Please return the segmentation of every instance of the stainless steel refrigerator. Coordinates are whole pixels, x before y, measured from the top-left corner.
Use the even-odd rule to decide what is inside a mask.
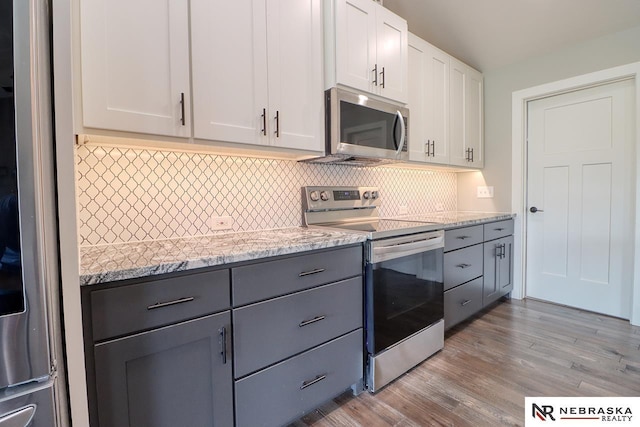
[[[59,285],[54,172],[50,54],[51,19],[48,0],[0,0],[0,427],[51,427],[60,425],[58,406],[66,405],[58,365],[62,365],[59,314]]]

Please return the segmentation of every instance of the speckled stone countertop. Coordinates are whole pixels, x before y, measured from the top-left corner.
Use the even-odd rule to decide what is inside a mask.
[[[443,225],[444,229],[466,226],[484,223],[492,221],[507,220],[515,217],[515,214],[508,213],[459,211],[451,211],[447,212],[437,212],[425,214],[409,215],[398,216],[392,219],[415,222],[430,222]]]
[[[143,277],[275,256],[364,242],[366,237],[361,234],[297,227],[283,229],[233,233],[202,237],[140,242],[84,247],[80,248],[80,285],[91,285],[120,280]]]

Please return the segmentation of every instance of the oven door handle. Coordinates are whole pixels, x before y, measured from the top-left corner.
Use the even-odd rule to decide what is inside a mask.
[[[444,236],[438,236],[423,240],[401,244],[389,246],[373,247],[373,263],[408,256],[436,249],[443,247],[444,240]]]

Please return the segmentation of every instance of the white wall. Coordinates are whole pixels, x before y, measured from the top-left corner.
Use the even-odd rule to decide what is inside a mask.
[[[511,114],[512,92],[518,90],[575,76],[630,63],[640,61],[640,26],[561,49],[552,53],[523,61],[501,68],[484,72],[485,146],[485,168],[480,172],[458,173],[458,210],[495,211],[511,211],[511,135],[512,131]],[[476,188],[479,184],[494,186],[495,194],[493,199],[476,199]]]

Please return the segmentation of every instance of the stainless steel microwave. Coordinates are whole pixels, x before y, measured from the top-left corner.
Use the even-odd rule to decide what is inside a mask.
[[[378,161],[401,161],[408,160],[407,142],[408,138],[409,112],[408,108],[371,98],[366,95],[340,88],[334,88],[325,91],[326,136],[326,155],[343,161],[368,159],[372,162]]]

